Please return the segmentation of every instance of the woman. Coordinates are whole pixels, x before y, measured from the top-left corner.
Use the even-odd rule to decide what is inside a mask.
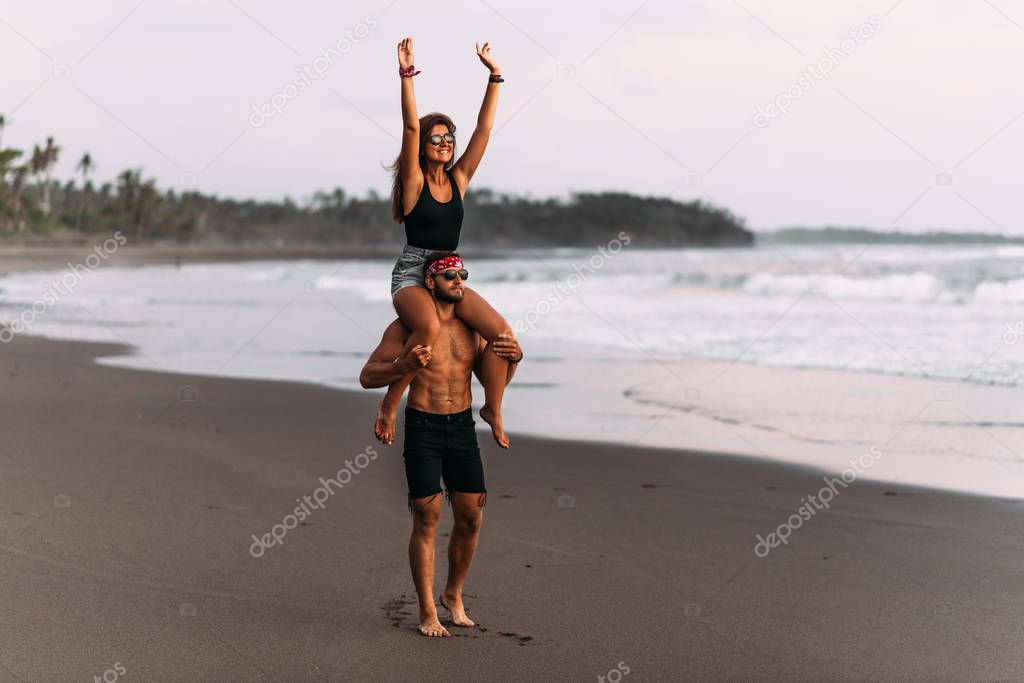
[[[414,67],[412,38],[407,37],[398,44],[403,122],[404,126],[401,153],[393,165],[392,215],[396,222],[405,224],[407,243],[392,272],[391,292],[395,309],[405,327],[412,331],[402,355],[417,346],[432,346],[440,332],[434,300],[424,284],[424,268],[428,259],[457,250],[462,222],[464,193],[483,156],[494,120],[501,77],[499,68],[490,55],[489,43],[476,47],[476,54],[491,73],[474,132],[463,155],[455,163],[455,125],[448,116],[436,112],[417,118],[413,84]],[[508,448],[509,440],[503,430],[501,405],[511,353],[499,354],[493,351],[482,360],[481,379],[485,389],[485,404],[479,414],[491,427],[495,439],[502,448]],[[491,343],[501,335],[514,336],[511,327],[478,293],[466,287],[463,301],[455,305],[456,315]],[[389,445],[393,442],[397,412],[402,395],[415,376],[414,370],[391,385],[379,408],[374,430],[378,439]]]

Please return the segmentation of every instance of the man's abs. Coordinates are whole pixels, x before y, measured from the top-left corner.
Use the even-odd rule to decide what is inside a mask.
[[[471,406],[471,376],[476,354],[477,339],[475,333],[459,320],[455,319],[442,325],[437,341],[433,347],[429,365],[419,371],[409,388],[408,405],[418,410],[438,414],[447,414],[463,411]]]
[[[468,368],[465,373],[458,373],[459,377],[453,377],[453,373],[433,371],[428,367],[420,371],[409,388],[409,406],[419,411],[441,415],[465,411],[474,401],[469,389],[469,380],[472,367]],[[430,359],[430,365],[434,365],[434,358]]]

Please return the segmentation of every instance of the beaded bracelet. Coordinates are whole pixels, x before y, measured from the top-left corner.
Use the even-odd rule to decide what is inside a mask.
[[[489,82],[494,83],[499,83],[504,82],[504,78],[499,74],[491,74],[489,77]]]
[[[400,76],[405,77],[410,77],[421,73],[420,69],[416,71],[414,65],[410,65],[408,68],[400,67],[399,70]]]

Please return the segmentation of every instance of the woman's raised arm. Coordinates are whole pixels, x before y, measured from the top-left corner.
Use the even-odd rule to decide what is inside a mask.
[[[422,174],[418,161],[420,138],[420,128],[416,105],[412,76],[401,76],[401,100],[403,123],[403,132],[401,153],[403,174],[402,181],[404,187],[414,187],[419,185]],[[410,71],[414,64],[413,47],[413,41],[411,37],[407,37],[398,43],[398,60],[401,68]]]
[[[498,100],[499,83],[489,81],[478,116],[476,127],[469,141],[465,150],[453,167],[453,174],[460,175],[464,178],[461,183],[463,189],[467,186],[481,161],[489,139],[490,133],[493,127]],[[491,75],[501,75],[500,68],[491,56],[489,43],[485,42],[482,48],[476,43],[476,52],[481,61],[489,70]]]

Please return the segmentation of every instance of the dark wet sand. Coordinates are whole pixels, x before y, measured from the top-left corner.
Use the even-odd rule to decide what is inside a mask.
[[[795,531],[788,546],[756,558],[755,535],[771,532],[823,485],[819,473],[771,462],[515,436],[507,454],[481,434],[489,491],[481,542],[467,588],[467,609],[482,626],[445,640],[419,637],[406,553],[408,529],[400,440],[387,449],[371,440],[376,396],[290,383],[214,379],[107,368],[92,362],[116,347],[20,338],[0,348],[2,393],[0,460],[0,558],[2,619],[0,681],[91,680],[120,665],[124,681],[529,680],[1020,680],[1024,675],[1024,544],[1024,504],[859,482]],[[250,555],[251,535],[265,533],[345,463],[371,445],[381,454],[258,560]],[[438,589],[445,572],[444,544],[438,544]],[[446,509],[441,534],[451,526]]]

